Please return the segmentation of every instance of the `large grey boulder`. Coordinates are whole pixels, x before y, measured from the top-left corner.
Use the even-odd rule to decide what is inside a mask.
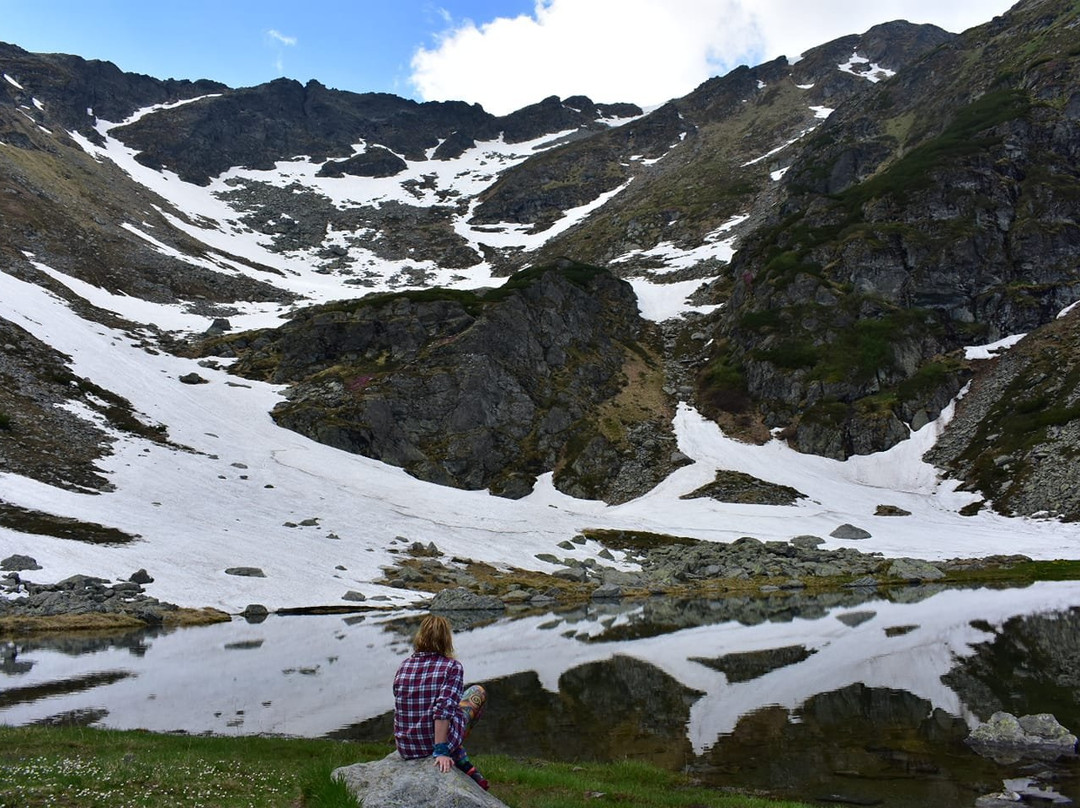
[[[33,557],[19,554],[14,554],[0,561],[0,570],[9,571],[31,571],[43,569]]]
[[[1009,713],[1000,711],[993,714],[989,720],[972,731],[966,741],[975,751],[1000,763],[1010,763],[1025,757],[1047,760],[1052,760],[1062,756],[1076,755],[1077,737],[1065,728],[1050,714],[1025,715],[1019,718]]]
[[[262,578],[266,577],[262,569],[257,567],[232,567],[226,569],[225,573],[229,575],[244,577],[257,577]]]
[[[830,536],[837,539],[856,540],[862,540],[871,538],[872,534],[865,530],[849,523],[844,523],[831,532]]]
[[[591,600],[618,600],[622,598],[622,590],[620,586],[606,583],[591,592]]]
[[[934,581],[945,577],[945,573],[929,562],[912,558],[897,558],[889,567],[886,573],[889,577],[898,578],[913,582]]]
[[[491,595],[479,595],[464,588],[463,587],[445,589],[436,594],[430,602],[429,607],[431,611],[501,611],[505,609],[505,605],[498,597]]]
[[[343,782],[364,808],[506,808],[505,803],[483,790],[469,777],[455,768],[446,773],[439,772],[430,758],[403,760],[396,751],[381,760],[355,764],[333,770],[332,777]]]

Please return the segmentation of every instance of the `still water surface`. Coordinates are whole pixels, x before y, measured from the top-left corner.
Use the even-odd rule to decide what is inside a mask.
[[[1080,774],[1076,762],[1000,764],[981,758],[962,742],[972,727],[1002,708],[1017,715],[1050,711],[1071,731],[1080,730],[1080,582],[1000,589],[906,588],[902,590],[677,601],[666,598],[499,616],[457,616],[456,647],[469,681],[483,682],[490,692],[490,706],[468,745],[477,758],[492,752],[564,760],[646,759],[668,768],[689,771],[709,784],[762,790],[777,795],[904,808],[973,805],[978,795],[1001,790],[1004,779],[1036,775],[1060,797],[1080,802]],[[74,721],[108,727],[229,734],[267,733],[384,741],[390,737],[393,701],[389,686],[419,618],[415,611],[310,617],[271,617],[258,624],[240,620],[209,627],[98,638],[51,638],[24,642],[0,661],[0,723]]]

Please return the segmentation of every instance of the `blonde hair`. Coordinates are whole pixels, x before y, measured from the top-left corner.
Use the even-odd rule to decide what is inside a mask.
[[[453,658],[454,652],[452,630],[450,623],[446,618],[435,615],[428,615],[422,621],[413,641],[414,650],[418,652],[433,652],[449,658]]]

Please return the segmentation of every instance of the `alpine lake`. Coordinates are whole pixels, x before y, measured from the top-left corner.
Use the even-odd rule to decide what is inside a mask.
[[[480,765],[486,752],[570,762],[639,759],[689,773],[707,785],[814,802],[906,808],[973,806],[980,796],[1009,789],[1025,791],[1025,804],[1080,803],[1080,766],[1075,759],[985,758],[964,742],[971,730],[998,710],[1020,715],[1051,713],[1071,732],[1080,731],[1080,581],[1009,587],[912,586],[896,589],[677,601],[669,598],[603,602],[543,611],[523,609],[497,613],[452,613],[457,655],[465,666],[467,681],[486,685],[489,703],[467,746]],[[286,735],[386,742],[392,737],[391,680],[423,612],[370,610],[347,614],[266,617],[201,627],[111,635],[41,636],[0,645],[0,723],[64,723],[165,732]]]

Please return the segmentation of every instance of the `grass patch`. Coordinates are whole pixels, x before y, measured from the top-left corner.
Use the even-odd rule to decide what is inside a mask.
[[[920,401],[930,396],[950,383],[952,379],[958,378],[966,373],[965,364],[954,355],[932,359],[921,365],[913,375],[898,384],[896,390],[898,398],[902,401]]]
[[[146,620],[127,612],[88,612],[45,616],[23,615],[10,615],[0,616],[0,638],[17,638],[46,634],[91,633],[105,635],[114,635],[118,632],[145,629],[148,624]],[[214,623],[227,622],[232,618],[225,612],[208,607],[199,609],[193,608],[180,608],[162,612],[162,624],[171,627],[208,625]]]
[[[697,392],[707,412],[721,411],[738,414],[746,412],[750,407],[751,401],[743,369],[732,364],[725,353],[709,362],[697,378]]]
[[[380,759],[391,751],[390,746],[303,739],[171,735],[70,727],[0,727],[0,805],[24,808],[103,806],[150,808],[174,808],[178,805],[229,808],[356,808],[356,802],[342,785],[329,778],[336,767]],[[486,755],[477,761],[492,784],[491,793],[513,808],[578,808],[585,803],[612,808],[701,808],[796,808],[799,804],[717,791],[695,784],[689,777],[632,760],[613,763],[554,763]]]
[[[961,110],[941,135],[917,146],[880,174],[844,192],[840,197],[849,209],[859,208],[869,200],[889,194],[902,198],[909,193],[927,187],[935,182],[933,174],[935,170],[956,160],[986,149],[1000,141],[1000,137],[990,137],[983,133],[999,124],[1027,115],[1031,102],[1024,90],[1003,89],[987,93]]]
[[[59,516],[6,503],[0,502],[0,526],[28,534],[49,536],[94,544],[125,544],[140,537],[136,534],[129,534],[114,528],[102,525]]]
[[[805,250],[787,250],[770,259],[762,271],[762,277],[767,279],[776,288],[783,288],[793,282],[798,275],[805,274],[820,278],[822,274],[822,268],[819,263],[805,259]]]
[[[821,356],[819,349],[812,344],[793,339],[788,339],[780,342],[770,349],[761,349],[751,352],[755,357],[771,363],[777,367],[789,370],[805,369],[814,367],[819,363]]]
[[[1080,560],[1059,560],[1048,561],[1021,561],[1008,565],[998,565],[988,564],[977,569],[953,572],[948,575],[947,580],[968,583],[1003,583],[1020,585],[1043,581],[1061,581],[1080,580]]]
[[[581,532],[588,539],[593,540],[612,550],[635,551],[646,551],[651,549],[673,545],[693,546],[702,543],[699,539],[638,531],[619,530],[609,529],[586,529]]]
[[[6,412],[0,412],[0,431],[12,431],[14,424],[14,420],[11,415]]]
[[[137,806],[141,808],[174,808],[179,805],[224,808],[355,808],[355,802],[329,781],[329,772],[336,767],[385,756],[388,748],[315,740],[250,737],[233,738],[154,734],[137,731],[126,732],[75,727],[0,727],[0,768],[6,773],[0,782],[0,805],[33,808],[48,806]]]

